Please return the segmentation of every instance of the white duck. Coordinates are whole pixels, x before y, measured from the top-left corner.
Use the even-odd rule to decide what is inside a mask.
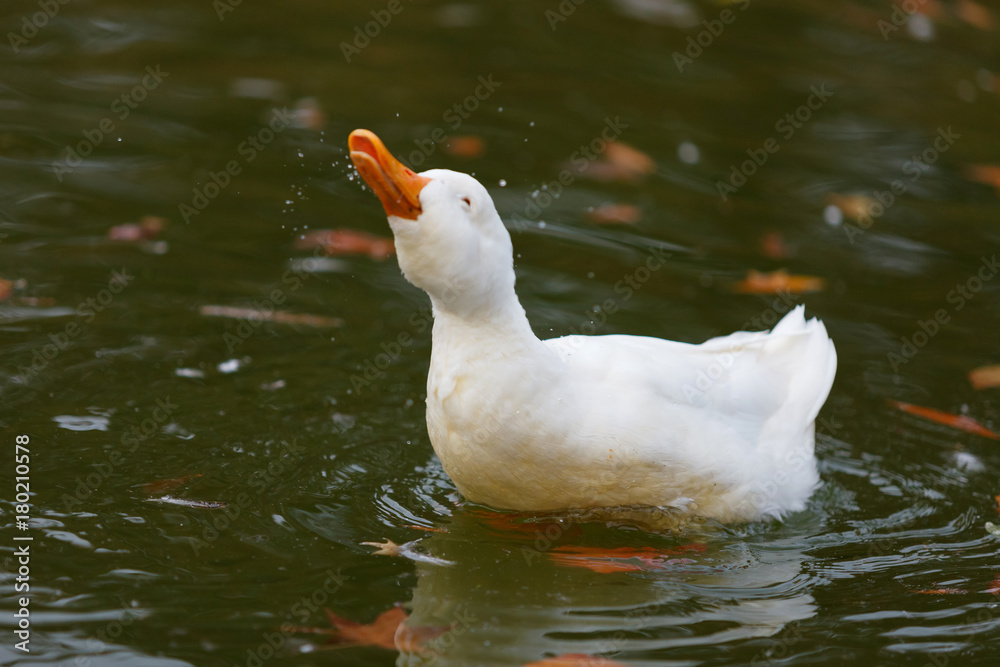
[[[804,319],[801,305],[787,314],[771,332],[739,332],[695,345],[635,335],[571,336],[541,341],[534,335],[516,295],[511,239],[485,187],[468,175],[438,168],[416,174],[397,161],[373,133],[358,129],[349,136],[350,158],[384,205],[395,239],[399,264],[406,279],[429,294],[433,309],[432,352],[427,387],[427,424],[432,446],[460,492],[469,500],[500,508],[527,511],[605,508],[661,508],[678,517],[700,516],[727,522],[777,517],[802,509],[819,482],[814,453],[814,421],[832,386],[837,354],[822,322]]]

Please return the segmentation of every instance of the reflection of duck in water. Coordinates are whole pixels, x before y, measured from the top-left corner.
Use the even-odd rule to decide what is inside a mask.
[[[814,453],[814,420],[832,385],[837,357],[823,325],[817,320],[806,321],[799,306],[767,333],[741,332],[696,345],[638,336],[570,336],[541,342],[533,333],[515,294],[512,243],[487,191],[470,176],[442,169],[415,174],[396,160],[373,133],[357,129],[349,138],[352,161],[383,203],[394,234],[399,263],[407,279],[430,295],[434,316],[433,343],[427,391],[427,425],[433,447],[456,486],[467,499],[501,508],[534,511],[580,508],[669,508],[672,517],[701,516],[726,521],[754,520],[802,509],[818,482]]]
[[[418,580],[410,602],[411,614],[397,638],[426,627],[448,628],[424,643],[419,651],[401,641],[397,666],[521,664],[569,653],[601,655],[631,663],[644,657],[669,657],[669,648],[698,645],[707,657],[713,646],[753,637],[772,637],[771,644],[795,629],[787,624],[811,617],[816,612],[807,577],[800,573],[805,554],[796,549],[753,546],[722,537],[717,529],[686,536],[682,545],[677,539],[606,528],[600,524],[575,525],[557,520],[546,523],[527,523],[460,509],[448,525],[448,533],[431,535],[412,547],[424,554],[453,562],[452,566],[417,561]],[[608,549],[588,548],[586,544],[606,544],[616,541],[626,544]],[[641,537],[641,546],[629,546],[624,541]]]

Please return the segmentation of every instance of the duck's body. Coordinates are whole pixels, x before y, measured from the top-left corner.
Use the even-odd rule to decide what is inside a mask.
[[[437,169],[417,175],[386,162],[388,153],[373,134],[352,133],[352,158],[384,203],[395,235],[400,264],[409,280],[429,292],[435,317],[427,394],[427,423],[431,442],[447,473],[466,498],[500,508],[530,511],[635,506],[668,508],[674,513],[734,521],[774,517],[802,509],[818,482],[814,452],[814,421],[832,386],[837,354],[820,321],[804,319],[802,307],[795,308],[769,333],[737,333],[696,345],[638,336],[571,336],[543,341],[534,336],[514,291],[513,255],[510,238],[483,187],[466,175]]]

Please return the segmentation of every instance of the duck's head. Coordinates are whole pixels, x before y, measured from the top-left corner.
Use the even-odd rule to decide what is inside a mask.
[[[392,156],[378,137],[370,131],[359,129],[349,135],[350,156],[360,174],[382,202],[394,235],[399,265],[407,280],[430,294],[436,308],[441,308],[464,315],[470,315],[499,306],[499,301],[513,293],[514,276],[512,247],[510,238],[486,189],[470,175],[437,168],[416,174]]]

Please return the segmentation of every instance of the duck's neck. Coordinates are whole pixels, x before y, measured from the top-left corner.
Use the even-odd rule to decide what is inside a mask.
[[[432,298],[434,322],[432,333],[434,349],[448,348],[453,349],[505,350],[509,352],[519,349],[530,349],[542,344],[532,331],[523,308],[511,288],[509,293],[476,309],[458,309]]]

